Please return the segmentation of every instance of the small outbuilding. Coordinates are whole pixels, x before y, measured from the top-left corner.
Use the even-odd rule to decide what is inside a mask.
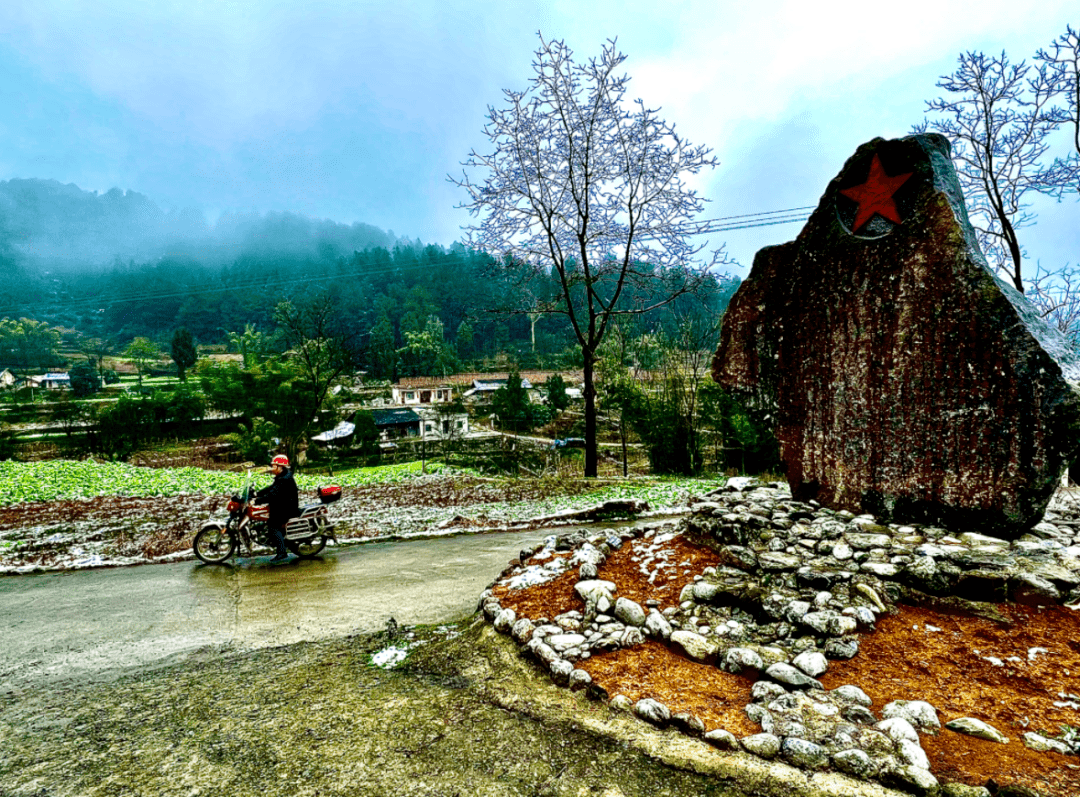
[[[385,441],[407,437],[420,437],[422,418],[410,408],[394,408],[392,409],[370,409],[372,415],[381,440]]]

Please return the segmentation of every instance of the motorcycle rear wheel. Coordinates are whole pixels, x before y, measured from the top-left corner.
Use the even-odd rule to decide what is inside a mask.
[[[198,532],[193,543],[194,552],[201,561],[208,564],[218,564],[226,561],[232,556],[236,543],[234,536],[219,526],[206,526]]]
[[[296,555],[301,558],[309,558],[317,555],[326,547],[327,539],[324,535],[316,538],[312,538],[303,542],[295,543],[295,549]]]

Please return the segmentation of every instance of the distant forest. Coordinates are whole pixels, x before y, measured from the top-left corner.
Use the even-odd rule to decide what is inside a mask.
[[[520,275],[481,252],[410,241],[365,224],[344,225],[285,213],[222,216],[212,227],[196,212],[166,213],[141,194],[113,190],[101,195],[45,179],[0,181],[0,317],[29,318],[102,339],[119,348],[139,336],[153,339],[166,351],[175,329],[188,329],[199,344],[223,344],[243,333],[273,335],[273,311],[280,301],[334,303],[335,331],[350,340],[360,364],[376,376],[390,378],[440,367],[482,368],[508,356],[524,367],[573,366],[576,349],[572,330],[562,315],[523,315]],[[740,283],[730,275],[716,275],[701,291],[631,320],[630,334],[673,332],[678,318],[688,314],[718,317]],[[662,295],[663,274],[657,274],[656,286],[639,286],[626,299],[628,307],[653,293]],[[532,286],[533,305],[558,294],[556,284]]]

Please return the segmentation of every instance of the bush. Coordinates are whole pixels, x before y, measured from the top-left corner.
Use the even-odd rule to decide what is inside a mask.
[[[71,390],[75,398],[82,398],[94,394],[100,390],[101,384],[96,367],[90,361],[81,361],[72,366],[69,371]]]
[[[527,390],[523,387],[519,373],[516,367],[510,371],[506,385],[496,391],[492,399],[492,411],[497,417],[500,428],[519,432],[526,432],[549,421],[552,413],[547,406],[530,403]]]
[[[191,433],[196,423],[205,414],[205,407],[200,397],[189,390],[178,390],[171,393],[156,391],[149,396],[122,395],[114,404],[98,411],[96,419],[96,430],[92,435],[91,446],[111,459],[125,459],[142,444],[160,439],[169,433],[184,437]]]
[[[243,460],[259,463],[268,462],[270,458],[270,454],[274,447],[274,440],[277,435],[277,430],[274,424],[261,418],[254,418],[251,428],[241,424],[238,432],[225,435],[225,439],[236,447]]]
[[[569,399],[566,393],[566,383],[559,374],[553,374],[548,378],[544,384],[545,389],[547,406],[551,408],[553,414],[557,414],[567,408],[569,404]]]
[[[747,473],[782,472],[783,466],[779,454],[779,445],[774,433],[771,419],[765,411],[757,410],[713,382],[705,382],[700,389],[700,410],[704,427],[711,430],[724,447],[741,449],[739,463]]]
[[[12,460],[17,459],[18,446],[16,440],[15,433],[6,425],[0,425],[0,461]]]

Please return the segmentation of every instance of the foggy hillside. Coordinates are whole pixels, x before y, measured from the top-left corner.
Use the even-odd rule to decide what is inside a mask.
[[[241,256],[289,256],[307,259],[331,260],[373,247],[392,248],[396,239],[393,234],[363,223],[349,225],[287,213],[224,214],[211,226],[200,211],[188,209],[167,213],[145,195],[114,188],[102,194],[82,190],[76,185],[41,179],[13,179],[0,182],[0,260],[29,269],[54,267],[95,269],[121,262],[155,262],[165,257],[191,259],[209,266],[229,263]]]

